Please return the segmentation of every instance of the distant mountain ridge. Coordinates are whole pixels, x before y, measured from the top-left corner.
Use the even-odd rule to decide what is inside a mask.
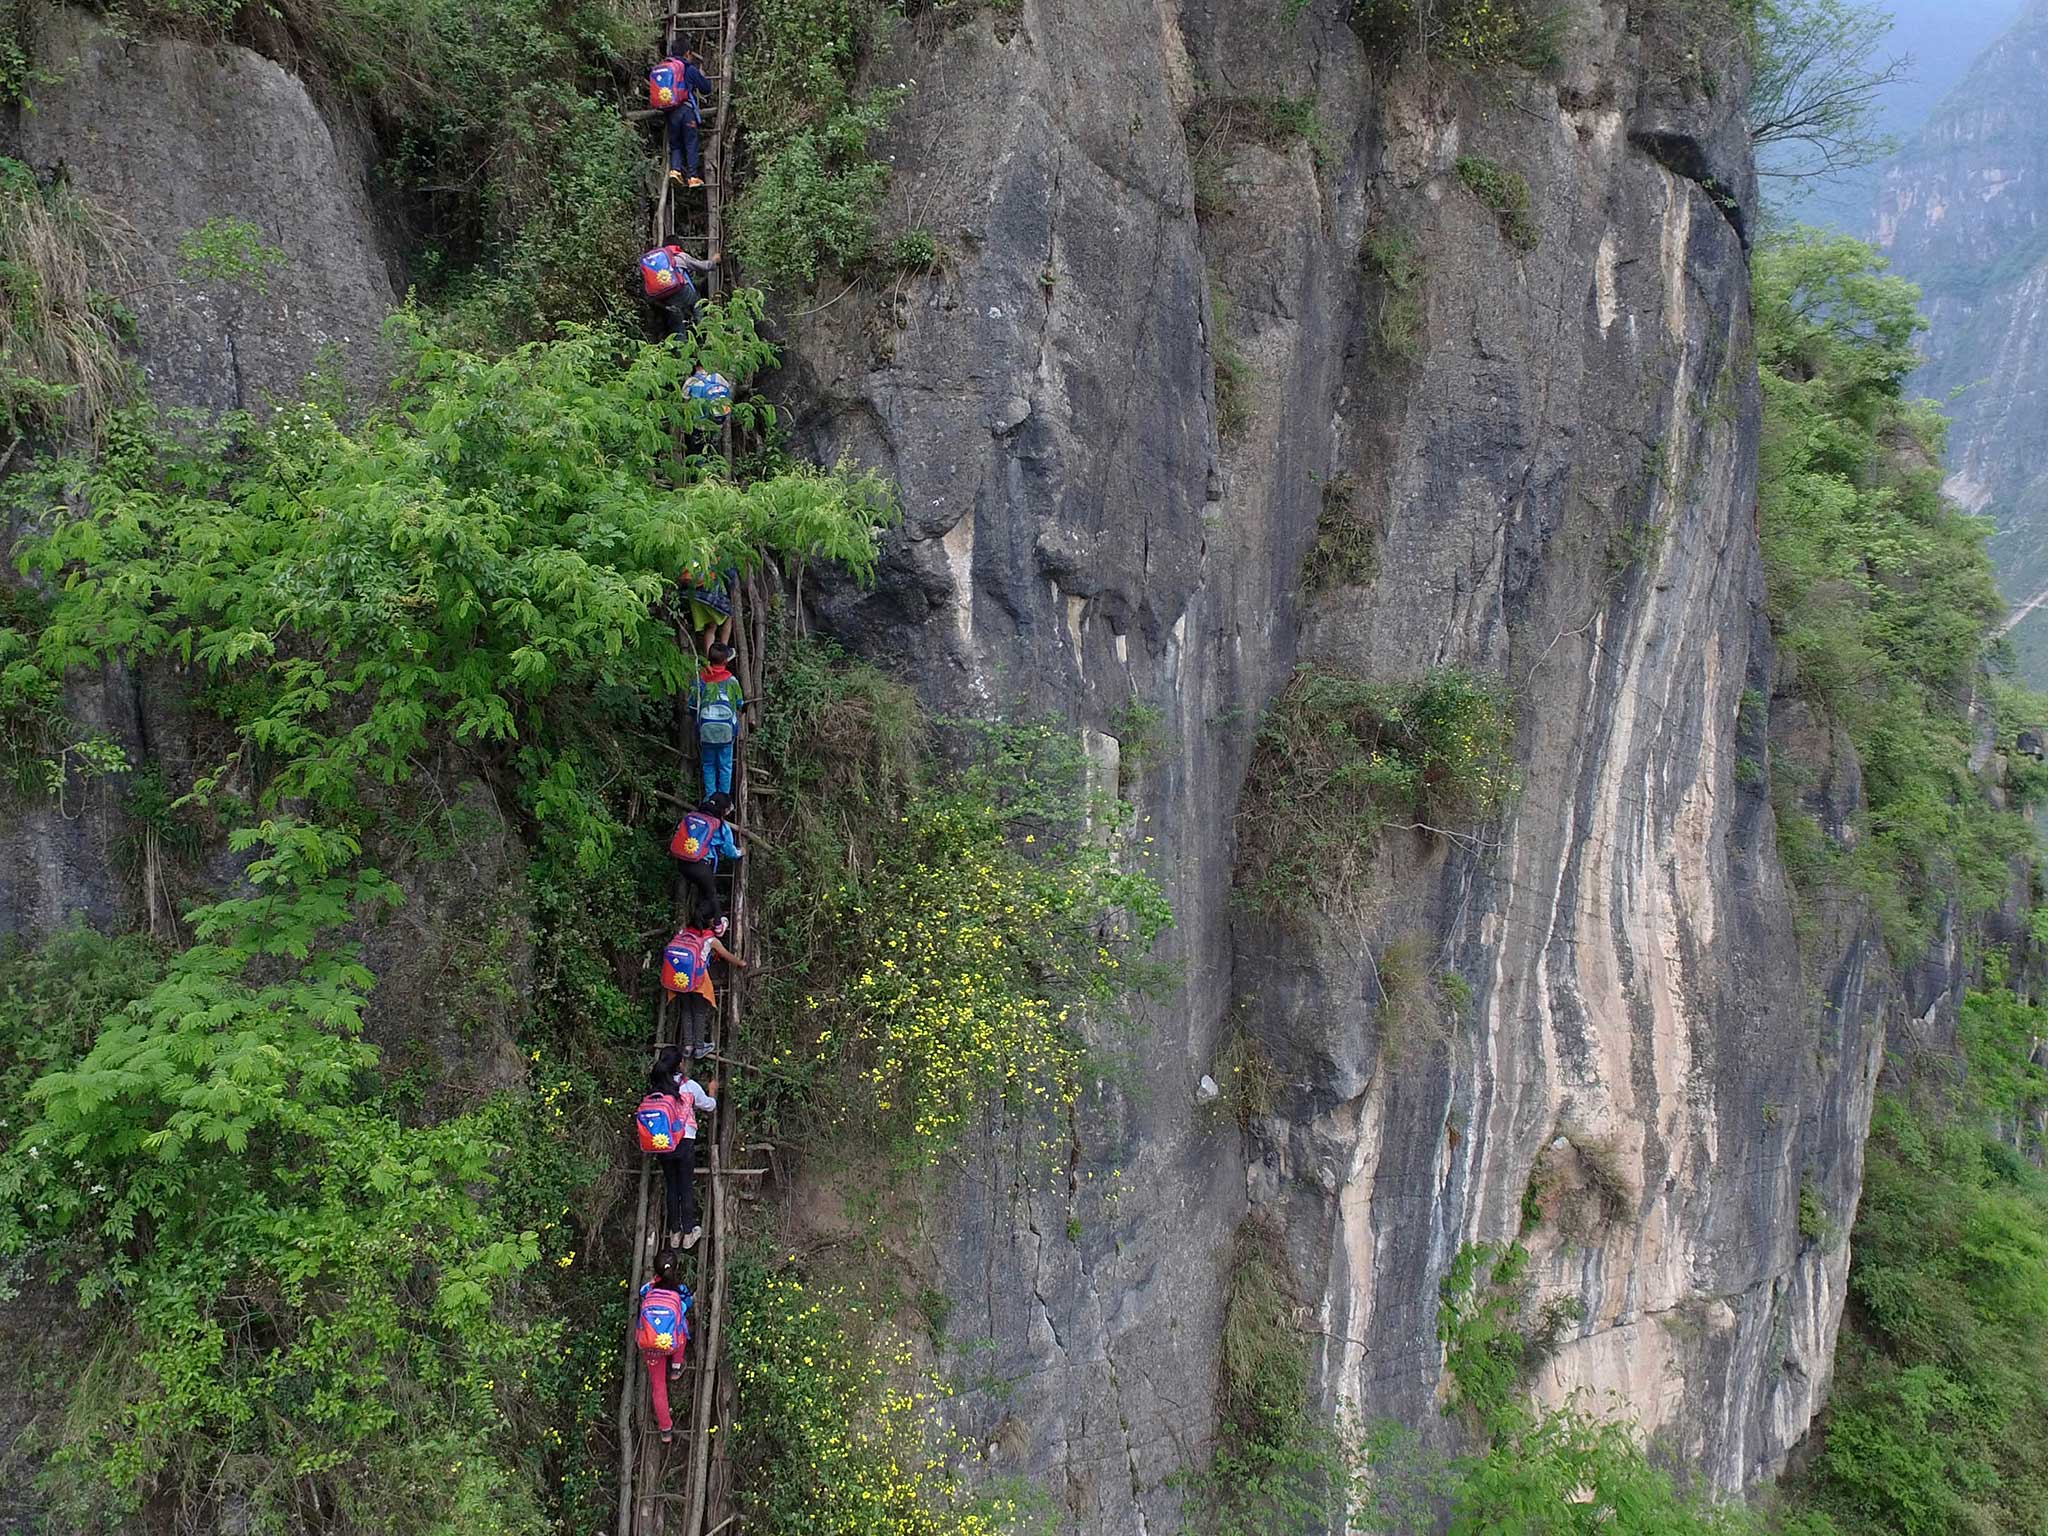
[[[2021,605],[2048,589],[2048,0],[2033,0],[2010,30],[1987,49],[1882,177],[1875,222],[1876,237],[1900,273],[1923,286],[1931,326],[1924,343],[1929,362],[1916,381],[1925,394],[1945,403],[1953,418],[1948,490],[1960,503],[1997,521],[1993,547],[2007,595]],[[2048,681],[2048,604],[2015,626],[2013,639],[2036,686]]]

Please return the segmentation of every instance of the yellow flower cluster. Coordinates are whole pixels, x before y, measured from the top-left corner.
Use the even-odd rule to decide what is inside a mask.
[[[1065,1109],[1079,1096],[1085,1053],[1053,986],[1067,967],[1052,938],[1067,916],[1059,887],[1005,849],[1000,837],[955,812],[937,814],[919,850],[925,855],[905,868],[880,913],[870,912],[869,965],[850,988],[850,1025],[878,1111],[900,1107],[909,1117],[911,1135],[933,1157],[957,1139],[979,1107],[996,1101],[1017,1108]],[[1114,969],[1115,959],[1098,949],[1095,963]]]
[[[862,1315],[856,1299],[837,1289],[814,1290],[795,1274],[747,1265],[735,1273],[731,1357],[740,1385],[739,1413],[728,1429],[736,1438],[736,1451],[758,1470],[748,1487],[749,1511],[766,1531],[814,1536],[992,1536],[1008,1527],[1002,1510],[973,1502],[954,1465],[969,1448],[940,1421],[939,1406],[949,1391],[935,1379],[916,1372],[908,1343],[885,1322]],[[872,1337],[855,1337],[851,1322],[865,1323]]]

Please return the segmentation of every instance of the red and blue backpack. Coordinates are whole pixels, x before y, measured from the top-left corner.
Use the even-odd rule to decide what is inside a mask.
[[[715,936],[703,930],[686,928],[677,932],[664,948],[661,979],[664,988],[677,994],[701,990],[710,962],[709,948]]]
[[[686,290],[695,291],[687,269],[678,259],[680,247],[667,246],[646,252],[639,260],[645,295],[658,298]]]
[[[687,66],[682,59],[670,57],[663,60],[653,67],[648,77],[650,105],[657,109],[667,110],[687,102],[692,97],[686,82]]]
[[[639,1349],[678,1355],[691,1338],[687,1315],[693,1301],[690,1289],[679,1283],[673,1291],[650,1282],[642,1290],[635,1339]]]
[[[716,858],[711,844],[723,824],[719,819],[702,813],[690,812],[683,817],[671,841],[670,850],[674,856],[686,862],[702,862]]]
[[[642,1153],[661,1154],[676,1151],[695,1131],[695,1105],[692,1099],[654,1091],[644,1097],[635,1112],[635,1128]]]

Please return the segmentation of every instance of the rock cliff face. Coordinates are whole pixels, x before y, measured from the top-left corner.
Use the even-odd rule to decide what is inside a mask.
[[[46,175],[63,174],[108,217],[123,255],[117,294],[135,317],[138,362],[153,399],[172,407],[265,410],[271,402],[302,399],[308,374],[324,365],[360,389],[375,382],[373,342],[395,299],[367,197],[367,165],[346,130],[332,127],[299,81],[275,63],[245,49],[123,37],[80,11],[35,10],[34,55],[48,75],[31,108],[11,110],[0,122],[0,150]],[[116,849],[121,831],[111,798],[96,792],[49,809],[34,809],[0,823],[0,932],[44,931],[77,917],[104,926],[142,916]],[[76,683],[65,705],[70,718],[119,742],[134,762],[187,760],[190,730],[171,678],[116,675]],[[179,252],[184,239],[213,221],[233,218],[254,227],[276,255],[243,281],[222,281],[189,268]]]
[[[1141,1085],[1102,1093],[1081,1128],[1074,1177],[1034,1191],[1003,1156],[958,1192],[947,1270],[1007,1389],[965,1404],[1004,1466],[1053,1487],[1081,1530],[1171,1528],[1170,1471],[1201,1456],[1230,1233],[1248,1208],[1280,1217],[1323,1336],[1326,1397],[1429,1429],[1438,1385],[1437,1282],[1460,1243],[1513,1236],[1532,1174],[1562,1199],[1598,1180],[1609,1193],[1592,1232],[1535,1229],[1539,1297],[1577,1296],[1587,1312],[1548,1365],[1543,1392],[1607,1391],[1724,1487],[1771,1475],[1804,1432],[1826,1384],[1847,1258],[1799,1238],[1801,1182],[1843,1218],[1853,1209],[1881,1031],[1871,952],[1846,913],[1805,984],[1764,792],[1772,660],[1761,616],[1753,489],[1756,406],[1743,251],[1754,186],[1730,91],[1689,90],[1639,7],[1579,6],[1555,78],[1378,68],[1332,11],[1134,1],[1026,0],[1014,17],[902,38],[886,78],[919,82],[894,137],[896,215],[931,229],[952,254],[940,270],[800,319],[792,339],[806,434],[823,458],[850,452],[898,476],[909,516],[874,594],[829,593],[821,616],[872,652],[902,661],[937,700],[1077,716],[1105,762],[1130,699],[1162,712],[1167,749],[1135,773],[1138,801],[1176,905],[1184,990],[1137,1043]],[[1508,823],[1471,840],[1394,834],[1366,921],[1255,919],[1232,902],[1232,829],[1257,718],[1300,662],[1396,681],[1447,663],[1504,675],[1519,700],[1521,790]],[[1446,1040],[1395,1052],[1379,1030],[1374,955],[1416,931],[1474,993]],[[1190,1103],[1235,1006],[1287,1078],[1278,1108],[1241,1147]],[[1305,601],[1298,576],[1333,486],[1358,497],[1377,543],[1377,576]],[[1390,346],[1363,245],[1386,228],[1411,233],[1423,265],[1413,345]],[[1535,246],[1523,252],[1457,174],[1466,156],[1527,176]],[[1310,139],[1230,128],[1276,98],[1314,99]]]
[[[1126,853],[1167,882],[1181,983],[1138,1033],[1099,1041],[1136,1065],[1092,1094],[1052,1177],[1033,1134],[981,1152],[932,1229],[956,1338],[990,1342],[958,1412],[1003,1471],[1049,1488],[1078,1532],[1172,1531],[1182,1495],[1170,1477],[1207,1454],[1231,1234],[1251,1210],[1276,1221],[1319,1337],[1324,1398],[1440,1434],[1437,1283],[1460,1244],[1515,1235],[1530,1185],[1595,1217],[1534,1229],[1538,1297],[1584,1302],[1538,1388],[1606,1392],[1724,1488],[1768,1477],[1803,1433],[1825,1387],[1848,1256],[1799,1237],[1802,1185],[1847,1226],[1889,994],[1853,912],[1830,914],[1802,972],[1765,794],[1774,750],[1827,765],[1809,795],[1844,816],[1858,793],[1853,757],[1790,709],[1775,711],[1753,518],[1756,411],[1743,244],[1755,198],[1732,88],[1706,90],[1641,7],[1585,0],[1550,75],[1383,68],[1324,0],[1304,11],[1201,0],[1024,0],[1012,10],[903,27],[877,72],[917,84],[892,136],[894,220],[931,229],[950,253],[937,271],[819,301],[787,322],[799,430],[822,459],[852,454],[898,478],[908,515],[874,591],[811,594],[822,624],[905,671],[941,707],[1058,714],[1082,724],[1096,772],[1140,805]],[[294,387],[317,337],[364,336],[389,298],[353,153],[285,74],[252,55],[79,32],[74,45],[151,106],[147,120],[92,87],[16,127],[16,142],[159,232],[237,213],[291,253],[294,277],[268,294],[137,293],[145,366],[168,399],[224,407]],[[1397,831],[1379,851],[1368,914],[1255,916],[1233,900],[1234,828],[1260,714],[1304,661],[1392,681],[1451,664],[1502,676],[1517,699],[1520,789],[1506,823],[1454,838]],[[123,909],[105,832],[26,817],[0,836],[0,930]],[[1437,1038],[1395,1043],[1383,1025],[1377,958],[1415,933],[1473,995]],[[1194,1105],[1195,1083],[1241,1024],[1281,1068],[1284,1088],[1250,1135]],[[1370,578],[1304,598],[1300,572],[1332,496],[1350,502],[1375,546]],[[1361,258],[1371,233],[1404,231],[1421,257],[1413,312],[1390,326],[1386,277]],[[1518,244],[1457,173],[1461,157],[1527,178],[1532,212]],[[118,678],[79,708],[138,745],[163,708]],[[1161,747],[1125,754],[1117,733],[1150,710]],[[1314,100],[1310,134],[1277,128],[1273,102]],[[492,886],[516,856],[492,842],[478,883]],[[429,898],[414,915],[443,938],[457,925]]]
[[[1884,176],[1877,213],[1877,238],[1900,273],[1923,286],[1930,328],[1923,342],[1929,360],[1915,384],[1951,413],[1948,492],[1969,509],[1995,518],[1998,530],[1992,546],[2008,597],[2023,608],[2014,637],[2037,687],[2048,678],[2048,620],[2033,603],[2048,587],[2048,172],[2048,96],[2040,87],[2048,66],[2048,4],[2035,0],[2005,36],[1989,47]]]

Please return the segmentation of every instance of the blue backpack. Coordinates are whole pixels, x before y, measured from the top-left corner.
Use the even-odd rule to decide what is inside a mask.
[[[641,1349],[671,1354],[679,1353],[690,1338],[687,1314],[694,1300],[689,1287],[680,1283],[672,1291],[650,1283],[642,1291],[635,1341]]]
[[[715,420],[723,421],[731,412],[732,389],[728,380],[718,373],[707,373],[699,369],[686,381],[685,392],[687,397],[706,406]]]
[[[738,712],[733,698],[738,688],[734,679],[722,679],[715,683],[698,685],[697,711],[699,740],[710,745],[725,745],[734,741],[738,728]]]

